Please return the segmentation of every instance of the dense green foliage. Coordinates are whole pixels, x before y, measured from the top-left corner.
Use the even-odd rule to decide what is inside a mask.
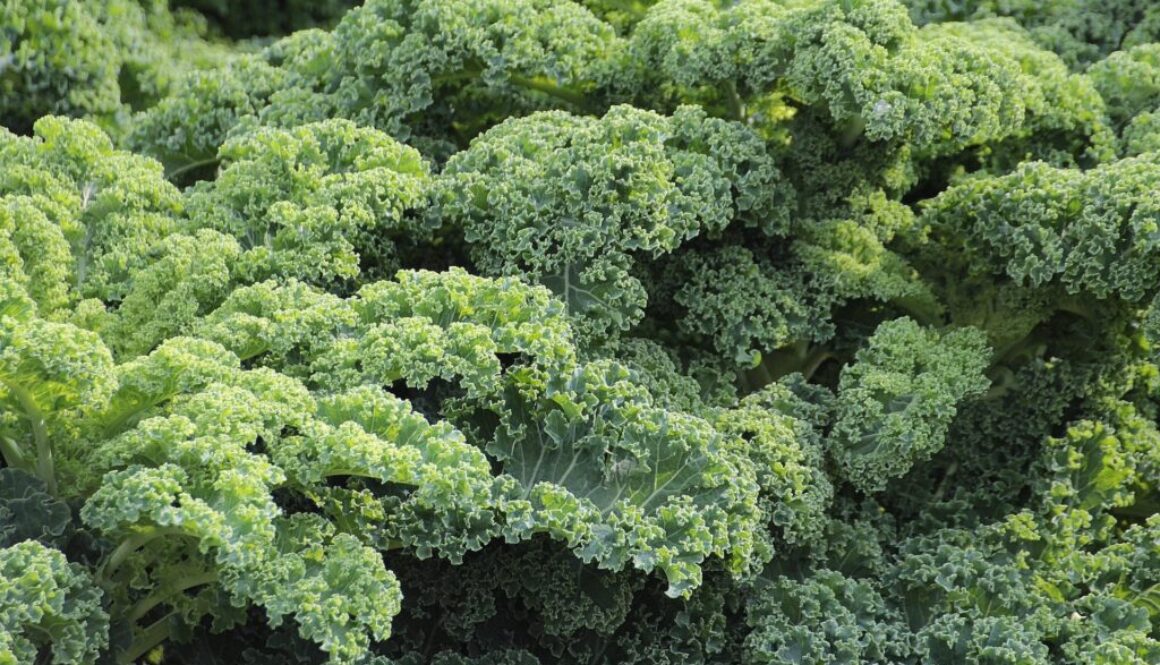
[[[0,665],[333,663],[339,665],[1160,665],[1160,12],[1151,2],[1062,0],[326,0],[0,0]]]

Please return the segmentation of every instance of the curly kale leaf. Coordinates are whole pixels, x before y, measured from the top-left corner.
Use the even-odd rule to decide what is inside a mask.
[[[926,460],[945,445],[947,431],[961,401],[985,391],[991,382],[983,373],[991,360],[984,336],[974,329],[962,329],[942,334],[923,328],[910,319],[899,319],[881,324],[855,358],[842,372],[837,393],[835,422],[827,442],[830,453],[841,468],[846,479],[863,491],[883,490],[889,481],[906,473],[915,462]]]
[[[109,618],[102,607],[102,592],[93,583],[88,571],[79,564],[68,562],[62,553],[33,541],[25,541],[0,549],[0,662],[13,664],[37,662],[42,650],[51,651],[51,662],[55,665],[83,665],[94,662],[108,643]]]
[[[518,481],[518,494],[509,497],[509,511],[524,503],[532,532],[543,529],[570,544],[585,561],[597,561],[601,567],[616,570],[631,562],[637,569],[664,571],[670,596],[688,595],[701,581],[700,563],[711,556],[722,557],[733,571],[741,573],[761,562],[765,549],[753,538],[762,518],[756,503],[756,477],[743,451],[702,419],[652,406],[648,394],[628,381],[627,371],[615,365],[587,365],[536,403],[509,389],[504,401],[500,427],[486,449],[501,462],[503,471]]]
[[[981,276],[1003,275],[1017,284],[1030,287],[1061,286],[1070,294],[1087,294],[1102,299],[1114,296],[1134,303],[1155,293],[1157,268],[1156,204],[1152,195],[1160,169],[1154,156],[1146,155],[1104,165],[1086,171],[1053,167],[1037,162],[1025,163],[1009,175],[975,178],[950,188],[928,202],[922,218],[947,260],[961,262],[968,272]]]
[[[360,128],[350,121],[333,120],[285,130],[261,128],[226,141],[217,154],[224,163],[216,180],[200,184],[188,195],[188,230],[213,229],[236,238],[244,251],[233,270],[239,280],[254,282],[273,276],[293,278],[326,285],[355,279],[363,273],[390,274],[398,267],[389,235],[410,232],[416,235],[422,230],[404,218],[424,200],[427,169],[417,152],[372,129]]]
[[[440,218],[462,229],[477,265],[487,273],[519,275],[548,286],[565,301],[581,336],[598,338],[626,330],[640,321],[648,298],[647,288],[633,273],[634,261],[666,255],[695,237],[717,235],[732,224],[754,227],[767,234],[785,234],[792,194],[758,137],[739,124],[708,118],[698,109],[685,107],[668,117],[619,105],[599,119],[551,111],[512,121],[490,130],[449,161],[437,184],[436,200]]]

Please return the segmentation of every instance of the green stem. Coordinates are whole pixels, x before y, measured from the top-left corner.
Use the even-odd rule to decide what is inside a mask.
[[[810,353],[808,342],[800,341],[788,347],[779,349],[770,355],[768,361],[762,363],[772,380],[776,380],[793,373],[801,371]]]
[[[737,121],[745,121],[744,106],[737,89],[735,81],[729,81],[725,87],[726,95],[726,105],[731,118]]]
[[[351,477],[364,478],[380,482],[392,482],[392,481],[373,474],[364,469],[346,468],[333,468],[326,471],[321,475],[325,478],[342,477]]]
[[[118,655],[117,660],[118,665],[130,665],[168,639],[171,631],[170,620],[177,612],[174,611],[159,619],[139,633],[133,640],[129,647]]]
[[[958,469],[958,462],[952,462],[947,468],[939,482],[933,497],[934,502],[942,499],[949,485],[950,479],[954,476]]]
[[[4,460],[7,466],[28,471],[32,470],[30,463],[17,442],[7,437],[0,437],[0,455]]]
[[[767,364],[764,361],[750,370],[739,372],[737,383],[737,388],[743,393],[755,392],[765,386],[773,383],[776,379],[771,372]]]
[[[48,492],[55,496],[57,492],[57,488],[51,444],[44,416],[26,389],[18,385],[5,383],[10,393],[19,403],[29,420],[36,453],[35,466],[35,473],[45,484]]]
[[[89,251],[92,241],[93,225],[90,224],[86,226],[85,234],[82,241],[81,246],[77,252],[76,279],[78,287],[83,284],[87,276],[89,256]],[[88,208],[88,199],[91,195],[87,185],[86,187],[84,208]]]
[[[992,355],[991,368],[1011,365],[1022,359],[1034,358],[1041,355],[1045,348],[1043,343],[1032,335],[1030,335],[1011,342],[996,349]]]
[[[113,419],[104,419],[102,433],[105,438],[110,438],[125,431],[135,418],[140,416],[145,412],[173,398],[172,394],[166,393],[154,399],[136,403],[130,406],[108,415]]]
[[[994,365],[986,372],[987,377],[991,380],[991,385],[985,393],[976,399],[977,401],[984,402],[993,402],[1005,398],[1012,390],[1017,388],[1017,384],[1014,373],[1008,368]]]
[[[563,88],[541,77],[527,77],[512,73],[508,78],[512,84],[535,91],[543,93],[577,106],[584,106],[588,100],[584,94],[567,88]],[[483,64],[478,62],[468,62],[460,70],[431,78],[433,87],[443,84],[452,83],[475,79],[482,75],[484,68]]]
[[[120,543],[101,565],[96,576],[97,583],[102,586],[110,580],[120,566],[134,553],[152,541],[167,535],[187,535],[181,530],[174,528],[149,527],[144,530],[130,536]]]
[[[513,75],[508,78],[515,84],[525,88],[546,94],[579,107],[586,106],[587,98],[584,94],[567,88],[563,88],[542,78],[530,78]]]
[[[182,578],[162,585],[150,595],[134,604],[125,614],[125,618],[131,623],[135,623],[145,616],[158,605],[188,590],[196,587],[214,583],[218,580],[218,573],[214,571],[206,571],[200,574]]]
[[[1096,321],[1098,318],[1097,312],[1086,302],[1076,297],[1068,297],[1059,301],[1056,306],[1056,310],[1072,314],[1086,321]]]
[[[453,83],[476,78],[482,74],[483,68],[482,64],[474,64],[468,63],[461,69],[457,71],[432,77],[431,79],[432,87],[447,83]]]
[[[188,163],[165,173],[166,180],[172,180],[176,177],[184,174],[190,171],[207,166],[216,164],[220,161],[216,156],[214,157],[200,160]]]
[[[1154,602],[1149,601],[1149,597],[1155,594],[1160,595],[1160,582],[1148,588],[1138,591],[1130,598],[1129,602],[1148,611],[1149,615],[1155,616],[1157,613]]]
[[[803,364],[802,373],[806,380],[810,380],[817,371],[826,361],[837,357],[827,349],[823,347],[819,347],[811,352]]]
[[[840,123],[837,128],[839,145],[844,149],[850,149],[861,138],[865,130],[865,121],[863,117],[858,115],[846,119]]]

